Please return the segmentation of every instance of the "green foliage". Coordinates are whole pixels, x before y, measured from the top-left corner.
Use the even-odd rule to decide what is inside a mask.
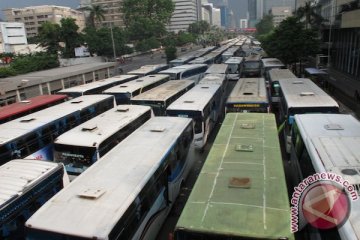
[[[75,19],[69,18],[64,18],[60,20],[61,25],[48,22],[44,22],[40,27],[38,36],[34,40],[47,50],[48,54],[56,54],[61,51],[64,57],[75,57],[74,48],[79,46],[82,41],[80,34],[77,32],[79,28],[75,23]],[[60,47],[59,42],[64,42],[65,46],[64,48]]]
[[[97,23],[101,23],[101,21],[105,20],[105,15],[104,17],[105,11],[101,5],[92,5],[89,7],[85,7],[84,10],[90,12],[89,15],[88,22],[90,26],[91,27],[95,27],[96,22]]]
[[[93,54],[100,56],[113,57],[113,50],[111,36],[111,30],[108,28],[104,28],[96,29],[92,27],[84,28],[83,35],[83,39],[88,45],[89,51]],[[125,30],[115,27],[113,29],[113,33],[116,55],[119,56],[125,54],[131,53],[131,49],[125,45],[127,39]]]
[[[167,62],[171,62],[170,61],[177,58],[176,51],[177,53],[177,50],[175,46],[174,45],[170,45],[165,47],[165,52],[167,60]]]
[[[189,43],[194,43],[196,39],[196,38],[193,34],[185,32],[180,31],[177,35],[177,46],[180,46],[185,45]]]
[[[60,41],[61,29],[60,25],[46,21],[40,26],[38,35],[36,39],[40,46],[44,47],[49,54],[56,54],[60,51],[62,50],[62,49],[59,44]]]
[[[279,26],[274,31],[267,35],[262,37],[260,40],[265,51],[271,56],[278,58],[282,61],[287,64],[292,64],[297,62],[309,56],[314,55],[319,52],[320,46],[320,40],[317,35],[317,32],[313,30],[304,28],[304,24],[298,21],[297,17],[290,17],[285,20],[281,22]]]
[[[61,18],[60,38],[65,44],[65,46],[63,50],[63,57],[70,58],[75,57],[75,54],[74,50],[75,48],[80,46],[82,41],[80,34],[78,32],[79,27],[75,24],[75,19],[71,18],[63,18],[62,20]]]
[[[304,19],[305,23],[305,27],[308,29],[309,28],[318,29],[323,25],[321,24],[325,21],[323,17],[320,15],[316,13],[316,4],[312,1],[308,0],[310,1],[305,2],[305,5],[297,9],[296,14],[296,16],[300,19]]]
[[[10,67],[0,67],[0,78],[3,78],[16,75],[16,71]]]
[[[166,32],[165,24],[169,22],[172,15],[174,8],[174,3],[170,0],[124,0],[122,9],[123,13],[123,18],[124,22],[128,29],[130,38],[135,41],[144,41],[144,39],[149,39],[153,37],[160,39]],[[140,45],[144,45],[142,42]]]
[[[270,13],[269,15],[265,15],[261,20],[260,22],[255,25],[257,32],[256,31],[256,36],[258,39],[261,35],[265,35],[269,33],[274,29],[273,21],[273,17]]]
[[[11,62],[10,66],[16,73],[17,74],[22,74],[30,72],[43,70],[52,68],[60,66],[59,65],[57,55],[50,55],[46,53],[34,53],[36,54],[21,55],[14,57],[13,61]]]
[[[189,33],[192,33],[196,35],[203,34],[208,31],[210,30],[210,24],[207,22],[203,20],[192,23],[192,24],[189,25],[188,30]]]

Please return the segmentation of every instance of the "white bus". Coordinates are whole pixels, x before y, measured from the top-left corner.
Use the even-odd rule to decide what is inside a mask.
[[[264,113],[269,112],[269,102],[266,89],[265,82],[264,78],[240,78],[227,99],[225,107],[227,113],[230,112],[260,112]]]
[[[154,65],[146,65],[142,66],[139,68],[131,71],[126,74],[136,75],[140,77],[143,76],[152,75],[158,73],[158,72],[169,68],[170,67],[166,64],[158,64]]]
[[[186,92],[195,86],[195,82],[191,80],[171,80],[161,85],[141,94],[131,99],[131,104],[144,105],[152,107],[155,116],[166,116],[166,108],[173,102]]]
[[[234,46],[232,47],[231,47],[223,53],[222,54],[222,62],[224,63],[230,58],[236,56],[236,55],[240,48],[239,46]]]
[[[294,117],[296,114],[313,113],[339,113],[339,106],[337,102],[330,96],[309,79],[303,78],[295,78],[291,79],[279,79],[280,89],[279,119],[279,121],[284,129],[283,130],[284,136],[286,143],[286,149],[289,154],[290,148],[290,130],[291,126],[294,121]]]
[[[12,159],[21,158],[26,158],[42,160],[53,160],[52,150],[53,146],[53,141],[61,134],[86,121],[114,107],[114,97],[107,95],[85,95],[45,109],[8,122],[1,125],[0,130],[0,165]]]
[[[194,120],[195,125],[194,146],[199,149],[203,149],[207,141],[209,135],[213,129],[220,115],[223,111],[221,108],[222,94],[221,85],[215,84],[209,84],[205,83],[197,85],[182,96],[174,102],[167,108],[166,112],[168,116],[176,116],[190,118]]]
[[[189,53],[180,57],[169,62],[170,68],[182,65],[187,64],[194,59],[198,57],[200,57],[208,53],[214,49],[216,47],[214,46],[210,46],[208,47],[199,49],[192,53]]]
[[[239,74],[241,76],[242,71],[243,67],[243,62],[244,58],[242,57],[232,57],[225,61],[225,64],[227,64],[229,68],[229,73],[232,74]]]
[[[213,64],[206,70],[205,75],[210,74],[228,74],[229,70],[229,68],[227,64]]]
[[[179,193],[180,186],[185,179],[191,167],[191,162],[187,156],[193,137],[192,121],[186,118],[166,117],[154,117],[147,122],[108,153],[99,161],[77,178],[67,187],[42,207],[26,222],[27,234],[27,240],[72,239],[117,239],[121,240],[134,239],[141,239],[154,240],[176,199]]]
[[[96,94],[100,94],[105,90],[114,86],[122,84],[135,79],[139,77],[135,75],[120,75],[113,77],[104,79],[93,82],[64,89],[58,92],[58,93],[65,94],[71,98],[75,98],[83,95]]]
[[[39,208],[65,186],[70,182],[62,164],[35,160],[16,159],[8,162],[0,166],[0,239],[24,239],[24,229],[25,221]]]
[[[296,78],[296,76],[288,69],[271,69],[269,72],[269,81],[271,102],[276,108],[280,101],[280,90],[279,79],[289,79]]]
[[[266,82],[269,82],[269,71],[272,69],[285,69],[286,67],[281,61],[276,58],[262,58],[261,61],[261,75],[265,78]]]
[[[349,194],[349,198],[360,197],[360,179],[359,175],[360,163],[360,122],[351,115],[341,114],[300,114],[295,116],[295,120],[292,127],[291,138],[291,162],[294,172],[298,173],[295,180],[295,184],[307,177],[316,173],[323,173],[325,172],[339,175],[351,185],[355,191]],[[325,236],[320,239],[340,239],[344,240],[360,238],[360,223],[359,219],[360,209],[360,200],[355,201],[351,201],[350,213],[347,220],[344,224],[333,231],[328,231],[324,230],[318,235]],[[329,233],[331,237],[326,237]],[[334,235],[336,231],[338,236]]]
[[[65,166],[67,173],[72,176],[80,175],[83,172],[95,162],[105,155],[109,151],[139,127],[152,117],[152,113],[151,108],[147,106],[125,105],[119,105],[84,123],[61,135],[54,140],[54,162],[62,162]]]
[[[107,94],[114,95],[117,104],[129,104],[131,98],[149,90],[166,82],[170,79],[168,75],[162,74],[157,74],[153,75],[148,75],[137,79],[108,89],[102,93]]]
[[[261,56],[259,55],[249,55],[244,58],[243,69],[241,75],[243,77],[261,77]]]
[[[170,76],[170,80],[179,80],[184,79],[193,80],[197,83],[204,75],[205,71],[209,68],[206,64],[190,64],[186,65],[183,65],[167,69],[168,70],[161,71],[158,73],[162,74],[166,74]]]

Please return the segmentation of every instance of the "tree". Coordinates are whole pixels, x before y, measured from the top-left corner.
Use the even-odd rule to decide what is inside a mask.
[[[315,4],[312,3],[312,1],[307,1],[304,6],[300,7],[296,12],[296,16],[300,19],[305,18],[305,25],[306,29],[310,28],[311,27],[315,29],[319,29],[324,20],[322,16],[316,13],[316,9]]]
[[[159,39],[167,32],[165,26],[169,21],[171,17],[174,10],[174,4],[172,0],[124,0],[122,6],[123,18],[124,22],[128,29],[131,39],[138,41],[155,37]]]
[[[91,5],[90,7],[86,7],[83,9],[90,12],[89,17],[89,22],[91,27],[95,27],[96,23],[101,23],[101,21],[105,20],[105,15],[104,17],[105,11],[101,5]]]
[[[82,42],[81,36],[78,32],[79,27],[75,24],[75,19],[71,18],[64,18],[60,20],[61,25],[60,32],[61,35],[60,40],[64,42],[65,46],[63,52],[63,56],[68,58],[76,56],[75,55],[74,50],[75,48],[80,46]]]
[[[168,64],[171,60],[176,59],[177,55],[176,54],[177,50],[175,46],[173,45],[169,45],[165,47],[165,52]]]
[[[48,53],[52,54],[56,54],[60,51],[62,50],[62,49],[59,44],[60,40],[60,34],[61,36],[60,30],[61,28],[59,24],[52,23],[46,21],[40,26],[38,35],[36,39],[40,46],[44,47]]]
[[[262,45],[266,52],[271,56],[278,58],[282,61],[287,64],[293,64],[297,62],[300,62],[309,56],[312,56],[319,52],[320,46],[320,40],[316,31],[311,29],[305,29],[304,24],[298,21],[298,18],[294,17],[289,17],[280,23],[280,25],[272,32],[262,39]]]
[[[270,15],[265,15],[261,20],[260,22],[255,25],[257,31],[256,32],[256,37],[258,37],[262,35],[265,35],[272,31],[274,29],[273,20],[273,15],[269,14]]]
[[[103,28],[97,29],[90,27],[84,29],[83,34],[83,39],[87,44],[90,52],[99,56],[113,57],[113,52],[111,36],[110,29],[108,28]],[[113,30],[113,34],[116,54],[117,56],[129,53],[131,53],[131,49],[124,44],[127,42],[127,37],[126,31],[114,26]]]
[[[188,32],[198,35],[203,34],[208,31],[210,31],[210,24],[207,22],[203,20],[195,22],[191,24],[190,24],[188,28]]]

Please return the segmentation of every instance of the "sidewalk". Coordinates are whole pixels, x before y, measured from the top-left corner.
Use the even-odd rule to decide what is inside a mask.
[[[340,72],[333,69],[328,69],[329,77],[329,81],[328,79],[329,86],[328,88],[332,95],[333,95],[340,101],[350,108],[360,118],[360,81],[355,80],[344,74]]]

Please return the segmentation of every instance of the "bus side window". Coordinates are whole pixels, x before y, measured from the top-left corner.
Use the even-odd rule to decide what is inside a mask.
[[[30,152],[34,152],[38,150],[40,148],[39,139],[36,133],[33,133],[26,137],[26,141],[25,139],[27,145]]]

